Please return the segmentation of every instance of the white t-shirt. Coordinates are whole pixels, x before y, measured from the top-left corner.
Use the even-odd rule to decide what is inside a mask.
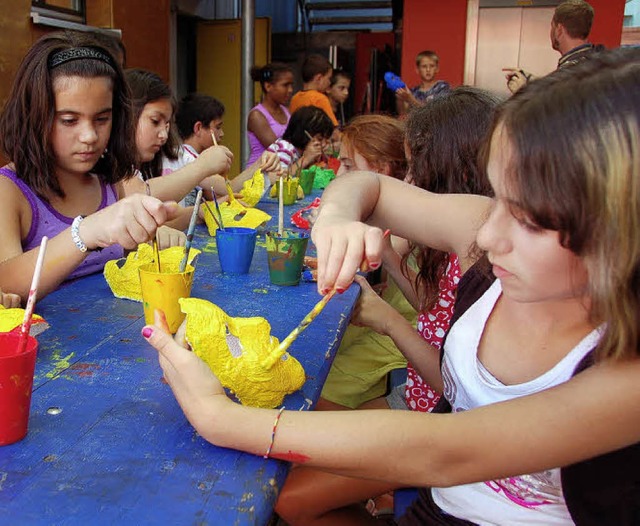
[[[196,160],[199,155],[192,147],[186,144],[181,144],[178,150],[178,158],[175,160],[170,160],[164,155],[162,159],[162,175],[166,175],[178,170],[190,163]],[[179,202],[180,206],[191,206],[195,204],[195,201],[199,187],[196,187]]]
[[[478,346],[486,323],[502,291],[500,281],[496,280],[482,297],[468,309],[452,327],[446,341],[442,370],[445,396],[452,406],[452,412],[458,412],[539,392],[565,382],[571,378],[578,364],[599,341],[601,331],[597,329],[589,334],[552,368],[537,378],[521,384],[505,385],[495,378],[482,364],[477,357]],[[563,496],[560,477],[560,469],[556,468],[544,472],[446,488],[433,488],[432,493],[434,501],[445,513],[482,525],[530,525],[549,526],[573,524]]]

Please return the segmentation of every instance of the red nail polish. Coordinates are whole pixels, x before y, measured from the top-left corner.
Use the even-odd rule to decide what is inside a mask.
[[[374,263],[369,263],[370,268],[373,269],[377,269],[380,265],[380,263],[376,262],[372,262]]]
[[[321,294],[324,295],[325,295],[329,293],[329,289],[328,288],[324,288],[323,290],[322,288]]]
[[[336,291],[340,294],[344,293],[346,289],[342,288],[336,288]]]
[[[153,331],[150,327],[145,327],[144,329],[143,327],[142,333],[143,337],[148,338],[152,337]]]

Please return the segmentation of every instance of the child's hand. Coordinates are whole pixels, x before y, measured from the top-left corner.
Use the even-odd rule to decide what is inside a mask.
[[[179,207],[175,202],[168,202],[164,203],[153,197],[139,194],[133,194],[85,218],[80,225],[79,235],[89,250],[119,244],[127,249],[136,249],[139,244],[146,242],[154,237],[157,229],[167,221],[173,219],[178,215]]]
[[[395,93],[397,100],[403,103],[411,105],[417,104],[418,102],[413,95],[410,90],[406,87],[400,88],[394,92]]]
[[[315,162],[320,158],[323,153],[322,146],[322,142],[314,138],[314,139],[310,141],[305,148],[302,157],[303,163],[303,167],[309,166]]]
[[[311,237],[317,249],[318,265],[318,289],[322,295],[334,288],[345,289],[350,285],[364,261],[369,268],[374,270],[380,266],[383,247],[383,232],[379,228],[370,226],[358,221],[341,219],[337,214],[328,213],[326,208],[321,210],[319,215],[313,227]]]
[[[174,246],[184,246],[186,242],[186,234],[183,232],[167,226],[161,226],[157,229],[156,236],[158,247],[161,250]]]
[[[234,157],[232,152],[225,146],[211,146],[203,151],[195,161],[202,169],[205,175],[203,179],[213,174],[226,174],[229,170]]]
[[[260,170],[264,173],[269,174],[274,173],[278,176],[282,171],[281,163],[278,155],[274,152],[264,151],[260,158]]]
[[[0,304],[6,308],[19,308],[21,304],[21,299],[19,295],[11,293],[4,293],[0,288]]]
[[[387,324],[392,317],[394,309],[379,296],[363,276],[355,275],[355,282],[359,284],[361,288],[361,293],[355,306],[352,314],[351,321],[352,325],[367,327],[383,335],[387,335]]]
[[[216,401],[229,402],[222,386],[207,364],[196,355],[187,349],[184,337],[184,328],[179,329],[174,340],[170,335],[164,315],[161,311],[155,310],[155,326],[145,326],[142,331],[143,336],[159,353],[159,362],[167,382],[186,416],[196,430],[201,431],[212,425],[213,419],[207,412],[208,407],[207,402]]]

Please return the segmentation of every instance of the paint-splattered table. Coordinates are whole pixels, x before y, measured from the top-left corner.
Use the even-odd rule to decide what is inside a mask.
[[[275,498],[288,470],[288,464],[212,446],[196,434],[184,417],[168,386],[162,381],[156,353],[139,335],[144,324],[141,304],[114,298],[101,275],[94,275],[65,285],[42,301],[36,309],[52,326],[38,338],[40,343],[28,435],[22,442],[0,448],[0,524],[57,524],[160,524],[261,525],[269,523]],[[197,265],[192,295],[213,301],[233,316],[265,316],[272,325],[272,333],[282,340],[297,324],[319,299],[314,283],[302,283],[296,287],[279,287],[269,284],[264,236],[260,237],[249,275],[239,276],[221,275],[213,241],[202,226],[198,228],[194,245],[204,250]],[[345,328],[358,292],[355,286],[340,296],[336,296],[289,350],[303,363],[308,378],[302,390],[285,398],[287,409],[306,410],[316,401]],[[277,208],[272,199],[259,207],[276,217]],[[288,207],[289,214],[299,206]]]

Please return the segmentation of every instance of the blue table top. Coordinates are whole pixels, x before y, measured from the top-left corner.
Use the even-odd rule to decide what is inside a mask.
[[[189,424],[163,379],[156,352],[139,335],[144,323],[141,303],[114,298],[101,273],[65,284],[38,304],[36,310],[52,327],[40,336],[28,436],[16,444],[0,447],[0,523],[21,524],[169,524],[262,525],[270,520],[275,499],[288,471],[289,464],[213,446],[198,436]],[[263,233],[259,238],[250,273],[242,276],[223,275],[220,270],[213,240],[203,226],[198,227],[193,245],[203,250],[196,269],[192,295],[212,301],[232,316],[263,316],[271,323],[272,333],[281,340],[297,325],[319,299],[315,283],[302,283],[294,288],[270,285]],[[349,319],[359,289],[355,285],[342,295],[336,296],[289,350],[303,364],[308,379],[301,390],[284,398],[287,410],[307,410],[316,402]],[[270,224],[274,226],[278,209],[273,199],[258,205],[274,217]],[[307,199],[284,210],[289,214],[311,201]]]

